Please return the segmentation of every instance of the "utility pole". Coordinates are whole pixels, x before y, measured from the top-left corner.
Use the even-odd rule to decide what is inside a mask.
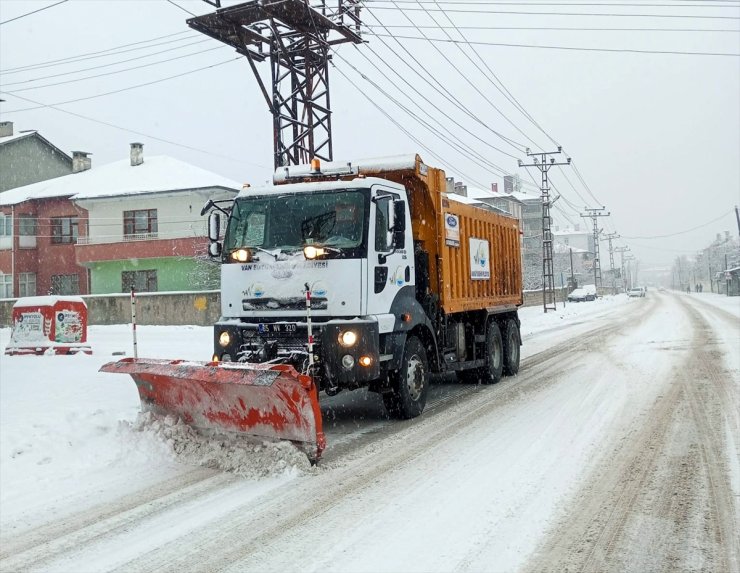
[[[232,47],[246,58],[262,92],[273,118],[274,166],[278,167],[310,162],[315,157],[328,161],[333,159],[329,78],[329,52],[332,46],[348,42],[361,44],[360,0],[337,0],[330,6],[327,0],[253,0],[228,7],[221,7],[221,0],[203,0],[217,8],[215,12],[188,19],[187,24],[192,28]],[[270,60],[271,84],[268,88],[259,73],[255,63]]]
[[[601,270],[599,248],[599,231],[597,221],[599,217],[610,216],[609,212],[604,213],[605,207],[599,208],[585,208],[586,213],[582,213],[580,217],[591,218],[593,222],[594,254],[593,268],[595,285],[597,292],[600,287],[603,288]]]
[[[633,281],[631,265],[630,262],[636,260],[634,256],[630,255],[624,257],[624,261],[627,262],[628,284],[629,288],[633,288]]]
[[[609,249],[610,266],[610,270],[612,281],[612,294],[616,294],[616,282],[614,260],[614,252],[612,243],[613,239],[620,238],[620,235],[616,233],[612,233],[605,236],[608,241]]]
[[[736,218],[738,229],[738,234],[740,237],[740,209],[736,204],[735,208]]]
[[[526,151],[527,156],[533,158],[533,164],[524,164],[522,160],[518,160],[519,167],[537,167],[541,173],[542,226],[542,240],[543,252],[542,259],[543,309],[545,313],[549,310],[556,310],[553,261],[553,240],[551,228],[551,219],[550,210],[551,204],[549,192],[548,172],[551,167],[559,165],[568,165],[572,162],[569,156],[566,162],[556,162],[555,158],[550,156],[562,153],[562,147],[558,146],[557,151],[547,152],[531,152],[528,147]]]
[[[621,286],[622,290],[626,290],[625,273],[625,264],[624,266],[625,258],[624,253],[629,251],[631,249],[627,246],[623,246],[614,248],[614,252],[620,253],[621,282]]]

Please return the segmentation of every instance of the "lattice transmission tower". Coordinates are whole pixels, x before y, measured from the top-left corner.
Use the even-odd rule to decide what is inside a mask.
[[[360,26],[360,0],[335,0],[331,6],[324,0],[254,0],[222,8],[221,0],[203,0],[216,7],[218,11],[186,20],[189,26],[232,47],[246,58],[257,81],[273,117],[274,167],[306,163],[315,157],[328,161],[333,159],[329,74],[330,47],[346,42],[361,43]],[[266,84],[259,72],[257,63],[270,60],[270,85]]]

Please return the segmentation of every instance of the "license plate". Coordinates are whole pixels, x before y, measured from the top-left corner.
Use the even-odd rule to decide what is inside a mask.
[[[272,323],[266,324],[260,323],[258,326],[258,334],[265,336],[293,336],[297,331],[297,327],[296,323]]]

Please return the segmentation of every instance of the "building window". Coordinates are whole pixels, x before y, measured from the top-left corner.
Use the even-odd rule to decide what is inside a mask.
[[[19,236],[37,236],[37,220],[34,216],[26,215],[19,215]]]
[[[79,277],[76,273],[71,275],[53,275],[51,278],[51,290],[50,294],[55,295],[79,295]]]
[[[0,214],[0,237],[4,236],[7,237],[12,237],[12,217],[8,215]]]
[[[32,296],[36,296],[37,293],[36,288],[36,273],[19,273],[19,296],[22,297]]]
[[[157,209],[150,209],[148,210],[140,210],[124,211],[124,236],[147,234],[152,234],[157,233],[158,229],[157,216]]]
[[[54,244],[72,244],[76,243],[78,235],[78,221],[77,217],[64,217],[60,218],[51,218],[51,242]]]
[[[129,292],[132,287],[138,292],[157,292],[157,270],[142,270],[140,271],[122,271],[122,292]]]
[[[13,298],[13,279],[12,275],[8,274],[0,274],[0,298]]]

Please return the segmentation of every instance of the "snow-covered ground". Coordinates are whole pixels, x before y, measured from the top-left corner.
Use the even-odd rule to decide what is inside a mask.
[[[708,294],[691,295],[651,292],[645,299],[629,299],[624,295],[564,306],[545,314],[540,306],[521,309],[524,363],[530,362],[517,379],[507,379],[495,388],[500,394],[474,396],[468,406],[480,414],[469,419],[468,439],[458,444],[443,441],[411,471],[407,467],[414,458],[398,461],[406,476],[426,486],[404,489],[403,482],[379,481],[385,489],[367,487],[342,505],[349,514],[337,518],[338,506],[330,512],[341,531],[331,530],[341,538],[320,537],[330,520],[314,523],[316,554],[306,563],[294,552],[270,551],[224,561],[235,570],[511,570],[524,566],[560,513],[563,505],[604,457],[599,443],[611,432],[628,431],[629,422],[652,407],[665,388],[649,384],[651,377],[664,377],[674,367],[691,329],[690,315],[679,311],[682,299],[710,319],[717,311],[717,332],[734,393],[740,383],[740,353],[735,325],[726,316],[740,318],[740,299]],[[128,376],[98,373],[101,364],[118,358],[114,353],[131,353],[130,325],[89,327],[93,356],[0,356],[0,537],[5,547],[0,557],[11,556],[1,570],[13,570],[13,557],[35,550],[64,556],[39,562],[38,570],[146,570],[146,555],[191,534],[210,520],[222,521],[234,507],[249,515],[277,493],[323,481],[329,495],[368,469],[352,470],[352,462],[331,461],[326,467],[312,468],[288,451],[277,464],[243,462],[233,474],[191,465],[196,457],[175,456],[166,429],[137,424],[139,404],[135,386]],[[211,355],[212,330],[204,327],[139,326],[138,333],[139,356],[206,360]],[[56,531],[69,515],[89,530],[100,520],[130,512],[114,545],[101,543],[76,552],[73,540]],[[453,416],[454,404],[404,426],[404,432],[387,437],[392,452],[394,440],[423,440],[425,424],[433,434],[435,420]],[[187,499],[174,520],[158,514],[170,498],[191,490],[201,493]],[[601,377],[600,362],[586,356],[590,349],[608,363],[613,384],[590,384]],[[509,436],[505,442],[492,442],[484,413],[499,407],[494,440]],[[626,336],[616,329],[611,347],[600,346],[627,315],[633,334]],[[563,352],[564,360],[553,370],[541,370],[549,352]],[[378,454],[382,447],[372,442],[362,455],[376,456],[379,467],[395,458]],[[735,495],[740,491],[737,462],[732,466]],[[489,480],[490,501],[481,497],[481,481]],[[9,341],[10,329],[0,329],[0,349]],[[320,549],[329,542],[332,558],[322,559]],[[485,539],[505,532],[503,543],[493,544]],[[38,549],[29,539],[41,545],[48,535],[51,548]],[[738,435],[726,447],[737,455]],[[645,341],[636,353],[631,335]],[[214,562],[206,560],[195,569],[210,570]],[[651,319],[642,324],[642,313],[651,310]],[[133,522],[138,511],[149,519]],[[218,452],[209,457],[210,466],[218,460]],[[458,494],[443,496],[445,486]],[[526,411],[520,407],[533,393]]]

